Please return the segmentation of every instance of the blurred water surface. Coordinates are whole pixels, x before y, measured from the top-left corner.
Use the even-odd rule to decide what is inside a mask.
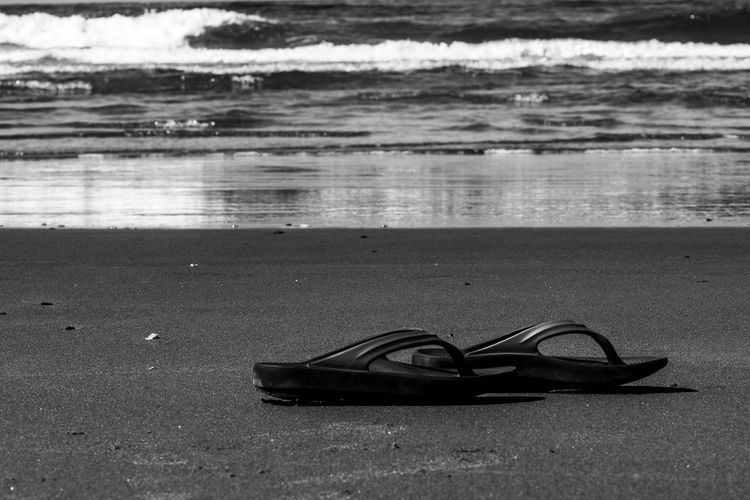
[[[744,226],[750,224],[750,172],[746,155],[730,153],[670,153],[645,151],[624,153],[518,154],[501,153],[482,156],[392,154],[385,155],[283,156],[240,155],[113,157],[102,156],[0,162],[0,224],[6,227],[121,227],[206,228],[300,225],[335,227],[470,227],[555,226],[686,226],[723,225]]]

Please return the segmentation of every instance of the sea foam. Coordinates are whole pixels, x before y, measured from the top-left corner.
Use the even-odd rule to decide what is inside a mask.
[[[263,17],[210,8],[198,8],[186,10],[175,9],[158,12],[148,11],[139,16],[127,16],[116,14],[109,17],[89,18],[79,15],[61,17],[42,12],[37,12],[21,15],[7,15],[0,12],[0,43],[35,49],[70,48],[156,48],[166,49],[186,46],[188,37],[202,34],[206,28],[230,24],[254,22],[258,23],[273,22]]]

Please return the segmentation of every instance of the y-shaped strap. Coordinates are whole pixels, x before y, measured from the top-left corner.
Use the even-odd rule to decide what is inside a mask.
[[[307,362],[308,366],[312,365],[333,368],[353,370],[367,370],[370,363],[374,360],[393,352],[429,345],[436,345],[445,349],[453,360],[459,375],[464,376],[472,376],[476,375],[471,369],[461,351],[456,347],[433,334],[420,329],[403,329],[384,333],[344,347],[338,350],[312,359]]]
[[[502,337],[467,349],[466,354],[474,355],[504,353],[520,353],[539,354],[538,346],[540,342],[553,337],[570,334],[581,334],[589,336],[602,348],[607,359],[610,364],[625,364],[619,356],[610,341],[605,337],[581,324],[566,320],[564,321],[551,321],[518,330]]]

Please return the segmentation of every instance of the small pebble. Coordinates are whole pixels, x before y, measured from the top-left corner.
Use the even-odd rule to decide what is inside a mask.
[[[191,263],[190,262],[189,267],[197,267],[200,265],[196,263]]]

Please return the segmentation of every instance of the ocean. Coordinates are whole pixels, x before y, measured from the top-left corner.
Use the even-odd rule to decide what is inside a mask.
[[[743,225],[750,224],[750,3],[731,1],[512,0],[508,1],[383,0],[379,1],[293,1],[234,2],[0,3],[0,224],[7,226],[54,226],[211,227],[295,224],[335,226],[380,225],[398,226]]]

